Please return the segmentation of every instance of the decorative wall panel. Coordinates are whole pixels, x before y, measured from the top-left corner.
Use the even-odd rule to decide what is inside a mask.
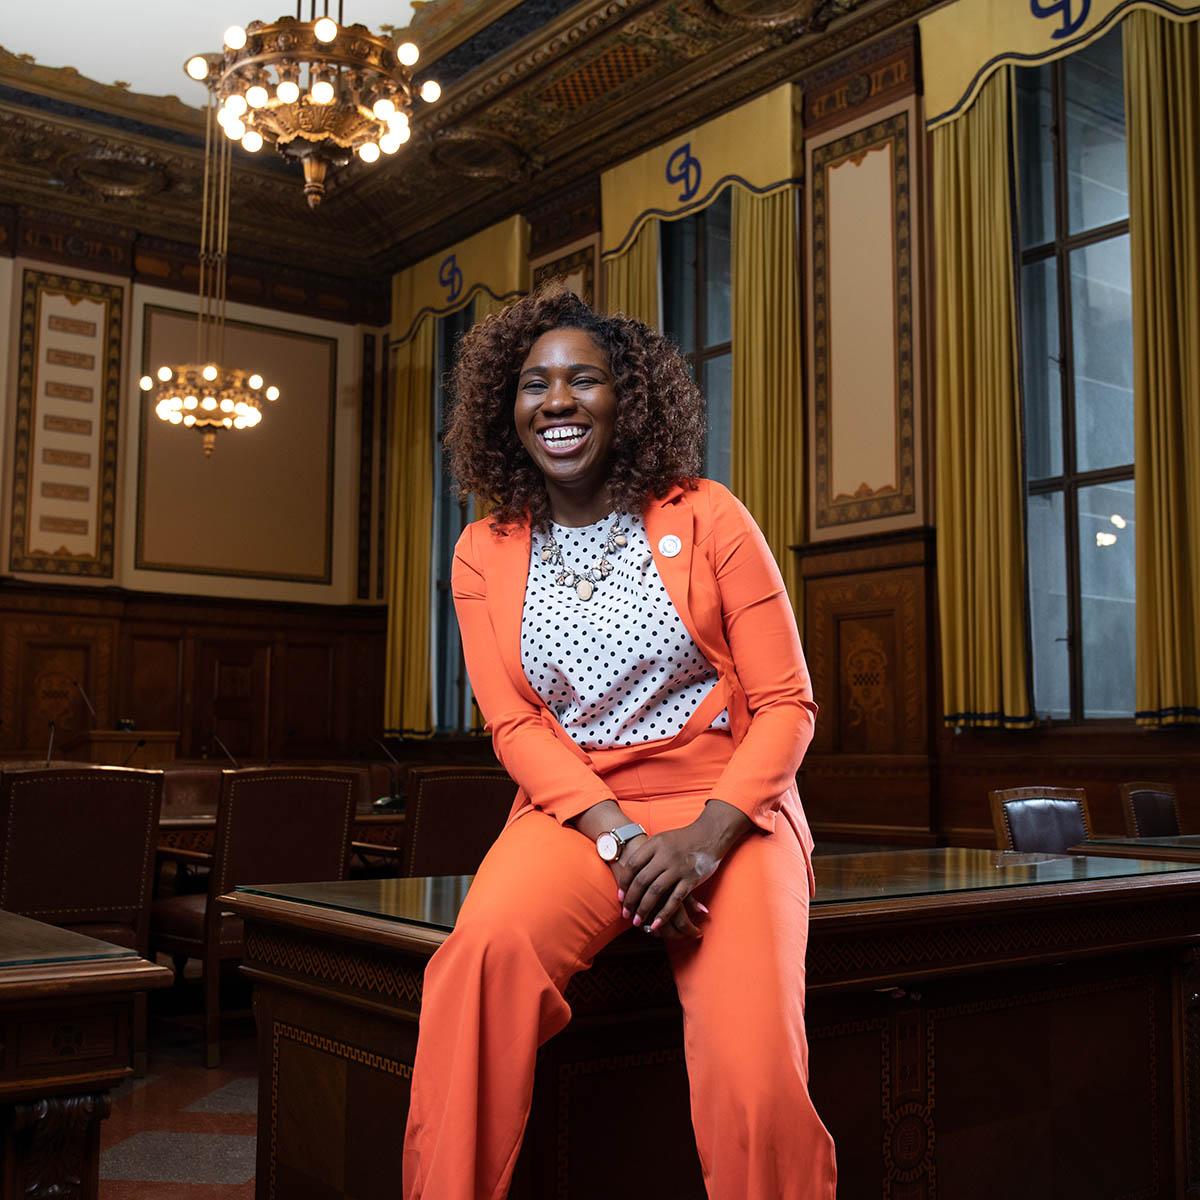
[[[599,247],[599,236],[591,236],[550,254],[531,260],[532,282],[535,289],[542,284],[556,278],[561,278],[569,289],[591,306],[601,305],[597,284],[599,277],[597,270]]]
[[[843,126],[809,142],[810,317],[813,540],[920,524],[923,519],[920,430],[919,275],[916,144],[920,131],[913,99],[883,110],[857,129]]]
[[[26,269],[22,278],[12,497],[10,569],[14,571],[112,578],[118,417],[122,371],[124,290],[120,285]]]

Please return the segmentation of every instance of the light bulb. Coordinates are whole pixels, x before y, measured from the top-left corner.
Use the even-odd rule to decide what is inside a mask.
[[[188,427],[194,426],[196,422],[196,418],[193,414],[189,413],[183,417],[183,424]]]
[[[248,422],[251,427],[255,426],[261,421],[262,417],[261,411],[257,409],[252,409],[247,415]]]
[[[139,381],[139,386],[142,391],[150,391],[154,386],[152,378],[148,375],[143,375]]]
[[[217,407],[217,403],[216,398],[210,395],[204,397],[201,402],[201,407],[206,411],[214,411]]]
[[[245,419],[240,416],[235,418],[233,424],[236,429],[244,429],[246,425]]]
[[[233,424],[233,418],[226,416],[221,423],[225,428],[231,428]]]
[[[420,94],[423,100],[430,103],[437,101],[441,95],[441,88],[439,83],[435,80],[430,79],[425,81],[422,85],[420,90]]]
[[[183,417],[181,413],[177,411],[172,411],[169,416],[168,419],[171,423],[176,425],[182,423]]]
[[[263,384],[263,377],[259,374],[255,373],[250,376],[247,382],[250,388],[256,390],[261,388]]]
[[[215,365],[210,363],[205,365],[202,371],[202,375],[204,379],[210,382],[217,379],[218,371]]]
[[[244,415],[249,406],[247,405],[245,401],[237,401],[233,407],[233,411],[240,416]]]
[[[263,142],[263,136],[256,130],[250,129],[246,131],[241,140],[242,148],[251,153],[256,153],[262,148]]]
[[[161,366],[156,373],[159,380],[163,382],[169,381],[173,375],[172,369],[168,366]]]
[[[225,134],[230,140],[239,141],[246,134],[246,126],[239,118],[231,116],[224,122],[224,130]]]
[[[261,108],[267,105],[269,101],[269,94],[265,86],[261,84],[255,84],[247,89],[245,96],[246,101],[250,108],[256,109]]]
[[[278,399],[280,394],[279,388],[273,385],[268,387],[265,394],[268,401],[274,401]]]
[[[384,96],[375,100],[372,109],[374,116],[381,121],[387,121],[395,113],[396,109],[394,101],[389,97]]]
[[[404,66],[412,66],[418,61],[419,55],[419,49],[413,42],[406,42],[397,47],[396,53],[398,59]]]
[[[220,401],[220,408],[222,412],[228,413],[234,411],[234,402],[228,397],[223,397]]]
[[[222,106],[217,108],[216,117],[217,122],[223,129],[227,122],[231,119],[231,114]]]
[[[185,66],[185,70],[189,77],[196,81],[202,81],[207,78],[209,71],[208,61],[202,55],[195,55],[188,60]]]
[[[409,115],[404,109],[398,109],[387,121],[389,128],[402,127],[408,127],[410,123]]]
[[[183,405],[186,410],[193,410],[197,408],[199,402],[197,397],[193,395],[189,395],[184,398]]]
[[[169,416],[170,408],[165,401],[160,400],[155,409],[156,414],[161,418],[166,419],[168,414]]]
[[[411,138],[411,132],[410,127],[406,124],[394,124],[389,126],[387,138],[394,139],[397,147],[406,143]],[[383,139],[381,139],[381,146],[386,150],[383,146]],[[386,151],[390,153],[394,151]]]
[[[402,144],[402,139],[398,133],[390,131],[382,137],[379,142],[380,149],[386,154],[390,155],[396,153]]]
[[[246,29],[238,25],[232,25],[225,31],[223,40],[225,45],[229,48],[234,50],[238,50],[245,46],[247,39]]]
[[[183,405],[183,401],[181,397],[177,396],[170,396],[166,401],[170,408],[177,411],[182,409]]]
[[[359,146],[357,151],[361,159],[367,163],[373,163],[379,158],[380,152],[380,148],[378,144],[373,142],[366,142]]]
[[[276,95],[280,102],[287,104],[294,103],[299,97],[300,92],[298,84],[294,80],[286,79],[277,84]]]
[[[334,86],[329,80],[319,79],[312,85],[310,96],[313,103],[319,105],[327,105],[333,101],[335,93]]]
[[[246,111],[248,106],[246,98],[239,93],[232,93],[224,100],[224,107],[233,117],[241,117]]]
[[[321,43],[329,43],[335,40],[338,34],[338,25],[333,19],[326,16],[317,20],[314,26],[314,35]]]

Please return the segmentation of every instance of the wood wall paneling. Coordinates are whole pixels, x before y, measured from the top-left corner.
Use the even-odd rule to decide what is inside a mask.
[[[177,631],[165,630],[161,633],[147,632],[127,632],[122,639],[122,657],[126,668],[120,673],[121,683],[118,717],[131,719],[139,729],[164,730],[183,730],[183,683],[184,637]]]
[[[339,742],[337,725],[338,713],[342,706],[338,702],[341,661],[340,648],[327,641],[305,642],[290,641],[282,654],[279,668],[283,724],[280,742],[284,754],[312,753],[315,748],[332,753]]]
[[[196,688],[192,727],[192,745],[204,748],[210,757],[220,757],[223,753],[213,737],[214,733],[236,758],[265,758],[268,754],[268,701],[271,665],[271,642],[247,637],[243,640],[201,640],[196,647]]]

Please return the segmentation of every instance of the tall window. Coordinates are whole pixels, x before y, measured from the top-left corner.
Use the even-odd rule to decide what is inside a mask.
[[[437,321],[434,399],[436,436],[435,457],[435,488],[433,546],[433,579],[432,614],[434,719],[437,732],[462,731],[470,726],[470,692],[451,590],[451,573],[454,547],[462,530],[471,518],[468,505],[457,498],[443,448],[448,377],[458,339],[473,325],[473,304]]]
[[[1119,30],[1053,65],[1018,71],[1019,253],[1030,623],[1035,709],[1045,717],[1069,720],[1132,717],[1134,709],[1134,532],[1132,337],[1128,194],[1121,35]]]
[[[708,403],[704,474],[728,485],[731,477],[730,452],[732,393],[731,311],[731,191],[726,188],[714,203],[692,216],[663,224],[661,247],[664,329],[680,345]]]

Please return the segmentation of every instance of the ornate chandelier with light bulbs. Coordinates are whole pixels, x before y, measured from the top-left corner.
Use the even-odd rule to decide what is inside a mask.
[[[324,0],[324,14],[318,16],[316,0],[309,1],[309,20],[302,20],[303,1],[298,0],[296,17],[284,16],[271,23],[257,21],[225,30],[223,54],[196,54],[184,66],[190,78],[207,83],[219,101],[218,117],[227,138],[256,153],[268,141],[286,158],[301,161],[305,177],[304,192],[311,208],[321,203],[330,167],[344,167],[355,153],[367,164],[394,153],[408,140],[415,96],[412,70],[420,54],[416,45],[408,41],[398,46],[360,24],[344,26],[340,1],[337,21],[329,15],[329,0]],[[440,98],[441,87],[430,78],[419,89],[420,97],[429,104]]]
[[[226,365],[225,351],[227,257],[232,143],[219,135],[215,92],[210,92],[206,116],[206,132],[199,267],[199,298],[194,361],[160,365],[153,376],[144,374],[139,384],[154,404],[159,420],[201,432],[204,455],[212,456],[218,432],[252,429],[262,421],[262,399],[272,403],[280,397],[279,387],[267,385],[260,373]]]

